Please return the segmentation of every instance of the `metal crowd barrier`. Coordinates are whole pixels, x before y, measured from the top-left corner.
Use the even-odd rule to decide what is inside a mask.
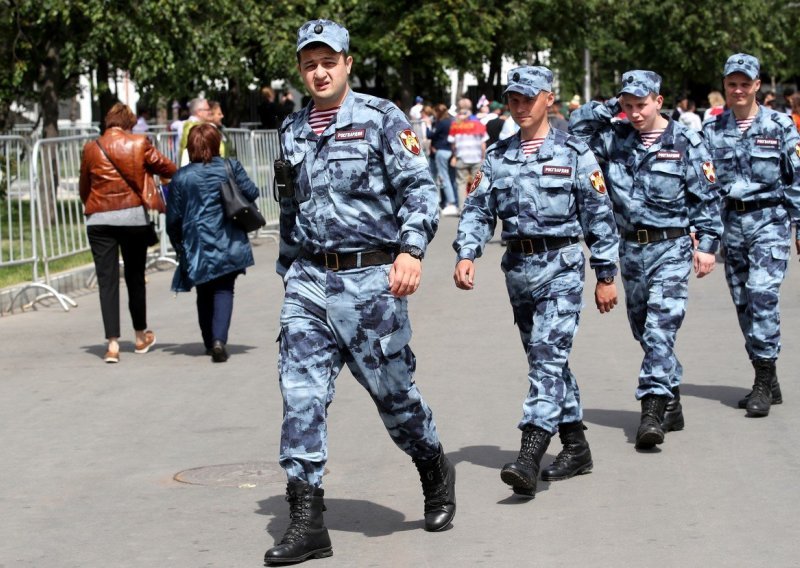
[[[34,277],[36,277],[37,243],[33,237],[36,233],[35,209],[33,203],[32,187],[30,181],[31,159],[31,148],[24,137],[16,135],[0,137],[0,213],[0,268],[33,263]]]
[[[66,311],[77,303],[51,286],[50,262],[90,250],[79,192],[79,180],[83,146],[88,142],[97,138],[97,134],[39,139],[31,146],[24,136],[0,136],[0,195],[0,268],[22,264],[33,264],[33,280],[23,286],[12,301],[11,306],[29,287],[44,290],[32,303],[53,296]],[[253,131],[245,129],[225,129],[229,154],[240,161],[259,190],[258,205],[268,224],[252,236],[278,240],[279,208],[272,195],[273,163],[279,156],[278,131]],[[166,233],[165,215],[153,215],[161,238],[158,250],[151,253],[148,265],[164,262],[177,264]],[[158,150],[173,161],[177,159],[179,139],[174,133],[161,131],[147,134]],[[43,279],[39,273],[39,262],[44,267]]]
[[[36,297],[33,302],[52,296],[59,302],[65,311],[78,304],[68,296],[58,291],[51,286],[50,262],[90,250],[86,230],[82,204],[79,193],[80,164],[83,146],[96,138],[97,134],[40,139],[34,145],[32,151],[30,189],[36,213],[36,230],[33,238],[39,248],[39,256],[44,266],[44,282],[40,281],[35,268],[33,281],[23,287],[12,302],[30,287],[42,288],[45,293]]]

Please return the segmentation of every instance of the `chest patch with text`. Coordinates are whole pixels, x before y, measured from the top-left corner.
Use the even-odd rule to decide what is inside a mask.
[[[656,153],[656,159],[661,160],[672,160],[676,161],[681,159],[682,155],[680,152],[676,151],[663,150]]]
[[[572,175],[572,168],[568,166],[544,166],[542,171],[543,175],[552,175],[568,177]]]
[[[755,145],[760,147],[764,147],[777,149],[780,145],[779,139],[769,138],[755,138]]]
[[[353,140],[364,139],[366,131],[365,129],[355,129],[353,130],[347,130],[337,131],[335,135],[335,141],[344,141]]]

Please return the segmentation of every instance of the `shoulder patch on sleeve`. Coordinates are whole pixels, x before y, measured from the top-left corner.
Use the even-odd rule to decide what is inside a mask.
[[[589,179],[593,188],[600,194],[605,194],[607,190],[605,183],[604,177],[600,169],[596,169],[590,174]]]
[[[466,190],[467,196],[473,192],[477,189],[481,182],[483,178],[483,171],[479,170],[474,177],[472,181]]]

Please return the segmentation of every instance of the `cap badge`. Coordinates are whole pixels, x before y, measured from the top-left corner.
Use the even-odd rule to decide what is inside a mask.
[[[323,27],[321,24],[317,24],[314,29],[314,32],[317,34],[321,34],[323,31]]]

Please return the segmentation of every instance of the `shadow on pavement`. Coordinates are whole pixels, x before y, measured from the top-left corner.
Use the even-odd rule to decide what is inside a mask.
[[[723,405],[733,408],[738,408],[738,400],[747,395],[751,391],[747,388],[723,385],[699,385],[683,383],[680,387],[681,396],[691,396],[719,401]]]
[[[481,446],[466,446],[454,452],[447,452],[447,457],[454,465],[461,462],[465,462],[495,470],[497,474],[497,483],[501,486],[505,486],[500,477],[500,470],[507,463],[514,462],[518,455],[518,450],[510,451],[501,449],[497,446],[479,445]],[[508,486],[509,496],[499,501],[498,504],[508,504],[512,505],[525,504],[532,499],[513,494]],[[539,480],[537,486],[537,494],[547,491],[550,483]],[[549,465],[555,456],[546,453],[542,460],[542,467]],[[555,443],[555,448],[559,450],[561,446],[557,436],[551,441],[551,449]]]
[[[192,357],[208,357],[205,352],[205,347],[201,342],[185,343],[180,344],[174,343],[163,343],[158,342],[151,348],[150,352],[162,351],[174,355],[180,355]],[[101,359],[104,357],[107,348],[105,343],[89,345],[80,346],[84,352]],[[230,356],[245,354],[257,347],[247,345],[229,344],[226,347]],[[135,347],[133,341],[119,341],[121,356],[128,354],[133,355]]]
[[[461,448],[454,452],[446,452],[448,458],[454,465],[463,462],[467,462],[492,469],[499,469],[506,463],[512,462],[517,458],[518,451],[503,450],[496,446],[481,445],[479,446],[469,446]]]
[[[594,409],[583,409],[584,421],[595,425],[621,429],[626,437],[628,442],[632,444],[635,443],[636,433],[640,422],[641,412],[624,410]],[[586,434],[591,445],[591,428]]]
[[[351,499],[325,499],[326,511],[324,515],[325,526],[331,530],[361,533],[368,537],[387,536],[400,532],[412,530],[424,530],[422,498],[420,494],[419,518],[407,521],[402,513],[371,501]],[[262,515],[273,515],[266,528],[267,532],[278,541],[282,537],[289,523],[289,506],[283,495],[277,495],[258,502],[259,509],[255,513]]]
[[[174,355],[182,355],[192,357],[208,357],[205,352],[205,347],[202,342],[195,342],[191,343],[185,343],[179,344],[175,343],[161,344],[157,344],[155,348]],[[257,347],[246,345],[232,344],[228,343],[226,348],[230,356],[244,354],[256,348]]]

